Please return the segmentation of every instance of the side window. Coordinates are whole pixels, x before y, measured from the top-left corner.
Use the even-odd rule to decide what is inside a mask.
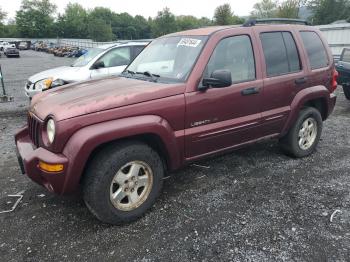
[[[255,69],[255,61],[251,41],[249,36],[245,35],[236,36],[223,39],[216,47],[209,61],[205,72],[204,77],[210,77],[212,73],[216,70],[220,70],[225,69],[231,71],[232,82],[236,83],[254,80],[256,76]]]
[[[341,59],[341,61],[348,63],[350,63],[350,49],[344,49]]]
[[[320,68],[327,67],[329,62],[325,48],[320,38],[315,32],[307,31],[303,31],[301,32],[300,32],[303,43],[307,52],[308,57],[311,67],[311,69],[316,69]]]
[[[294,40],[290,32],[269,32],[265,33],[261,33],[260,37],[262,44],[265,59],[267,74],[269,76],[276,76],[296,72],[301,70],[301,65],[297,48]]]
[[[101,58],[98,60],[103,62],[106,68],[111,67],[113,67],[127,65],[130,63],[131,55],[130,48],[128,47],[123,47],[119,48],[116,48],[109,51]]]
[[[133,58],[137,57],[141,51],[146,47],[144,46],[134,46],[133,49]]]

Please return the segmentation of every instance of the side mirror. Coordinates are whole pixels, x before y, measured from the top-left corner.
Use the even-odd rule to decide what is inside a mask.
[[[93,65],[93,69],[98,69],[106,67],[105,66],[104,62],[102,61],[98,61]]]
[[[204,78],[202,82],[202,88],[201,86],[200,90],[208,89],[210,87],[217,88],[221,88],[231,86],[232,84],[231,72],[228,70],[215,70],[211,75],[211,77],[209,78]]]

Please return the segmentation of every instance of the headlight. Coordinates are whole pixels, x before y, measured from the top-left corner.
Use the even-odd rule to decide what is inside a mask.
[[[52,144],[54,140],[55,136],[55,124],[54,120],[50,118],[47,122],[46,130],[47,132],[47,137],[50,144]]]
[[[46,79],[41,80],[37,82],[36,82],[34,86],[35,88],[36,89],[41,90],[45,90],[50,88],[53,81],[53,79],[52,78],[48,78]]]
[[[41,90],[43,91],[52,88],[64,85],[67,83],[64,80],[60,79],[53,80],[53,78],[47,78],[42,80],[41,80],[35,83],[35,89]]]

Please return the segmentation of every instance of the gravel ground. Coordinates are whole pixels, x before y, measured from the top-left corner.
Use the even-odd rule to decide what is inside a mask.
[[[4,78],[7,95],[14,97],[14,102],[3,104],[5,103],[0,103],[0,115],[19,114],[25,112],[26,109],[29,103],[29,99],[24,95],[24,87],[26,82],[29,77],[39,72],[59,66],[70,65],[74,59],[70,58],[62,58],[47,54],[30,50],[20,51],[20,58],[7,58],[3,54],[1,55],[0,62]],[[0,94],[2,94],[2,90],[0,88]]]
[[[50,193],[21,174],[16,159],[13,138],[14,131],[25,123],[25,117],[3,117],[0,122],[0,209],[9,205],[7,195],[24,190],[24,198],[14,212],[0,215],[0,257],[5,261],[181,261],[350,261],[350,178],[349,173],[350,135],[350,104],[338,90],[338,102],[333,115],[325,122],[323,135],[317,151],[310,157],[296,160],[283,155],[275,140],[261,143],[218,157],[197,163],[210,168],[191,166],[177,172],[165,182],[163,194],[152,209],[141,219],[129,225],[112,227],[101,224],[89,213],[79,194],[67,197],[61,197]],[[330,218],[335,210],[341,211],[336,212],[331,223]]]

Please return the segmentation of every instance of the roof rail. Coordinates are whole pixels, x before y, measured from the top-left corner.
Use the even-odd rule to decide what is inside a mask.
[[[279,18],[268,18],[264,19],[250,19],[246,21],[243,25],[243,27],[247,27],[254,26],[257,24],[266,23],[277,23],[294,24],[299,24],[310,25],[306,20],[298,19]]]

